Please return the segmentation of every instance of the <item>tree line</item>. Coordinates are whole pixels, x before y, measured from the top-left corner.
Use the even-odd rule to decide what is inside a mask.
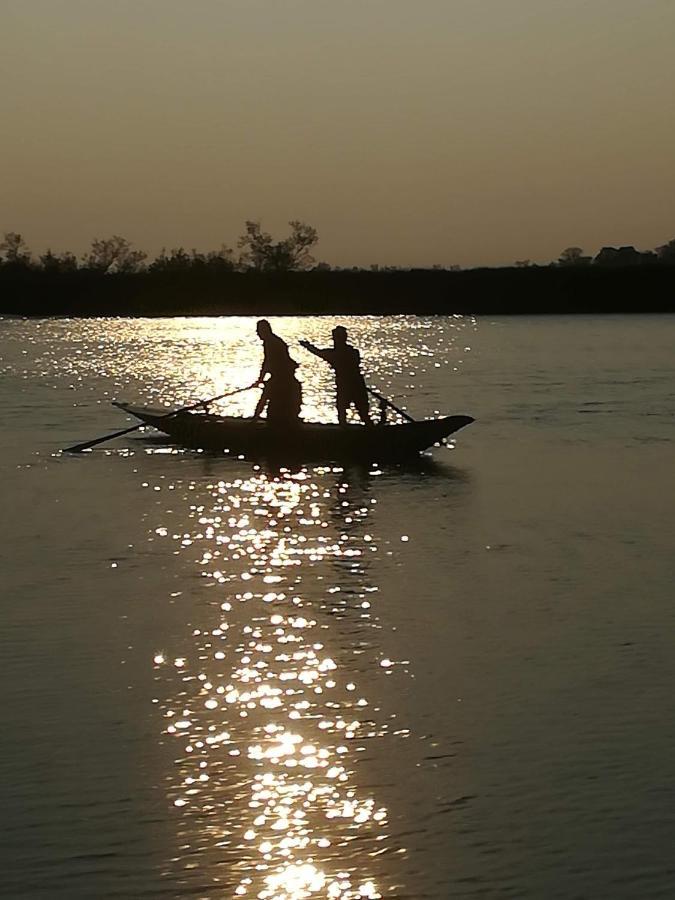
[[[8,232],[0,242],[0,315],[49,316],[319,315],[464,314],[526,314],[630,312],[675,312],[675,240],[645,254],[630,247],[604,248],[593,258],[578,247],[566,248],[555,261],[542,265],[523,260],[502,268],[466,268],[438,265],[420,269],[393,266],[335,267],[314,260],[312,252],[319,238],[315,227],[293,220],[286,236],[276,240],[255,221],[248,221],[234,249],[224,246],[208,253],[179,247],[163,251],[153,260],[120,235],[95,240],[81,257],[49,250],[35,258],[20,233]]]
[[[37,257],[33,255],[22,235],[16,232],[5,232],[0,244],[0,269],[41,271],[51,275],[83,271],[101,274],[176,273],[214,274],[228,272],[286,273],[312,270],[333,271],[325,261],[317,263],[311,252],[318,242],[318,232],[312,225],[296,220],[289,221],[290,233],[284,238],[275,241],[271,234],[263,230],[260,222],[248,220],[234,250],[223,243],[219,249],[205,252],[180,247],[162,250],[152,261],[145,252],[120,235],[93,240],[88,251],[79,257],[69,251],[57,253],[49,249]],[[604,247],[594,256],[586,255],[581,247],[573,246],[564,249],[557,259],[547,265],[557,267],[620,267],[675,263],[675,238],[653,250],[639,251],[634,246]],[[372,264],[368,270],[376,272],[408,271],[409,267],[383,266]],[[461,266],[435,264],[430,269],[453,272],[461,271]],[[528,258],[514,262],[516,268],[539,267]],[[350,271],[361,271],[357,266]]]
[[[289,222],[290,233],[287,237],[277,241],[255,221],[246,221],[244,233],[238,239],[236,251],[223,244],[220,249],[206,252],[180,247],[162,251],[155,259],[149,261],[146,253],[134,247],[130,241],[119,235],[93,240],[89,250],[79,258],[71,252],[56,253],[49,249],[35,259],[22,235],[15,232],[6,232],[0,244],[0,266],[6,267],[42,270],[50,274],[69,273],[82,270],[104,274],[168,273],[183,271],[231,271],[286,272],[303,270],[314,267],[315,261],[309,250],[319,241],[316,228],[296,220]]]

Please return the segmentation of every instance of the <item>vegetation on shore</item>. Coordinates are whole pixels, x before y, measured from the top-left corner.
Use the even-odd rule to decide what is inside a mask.
[[[153,260],[121,236],[94,240],[89,250],[79,259],[72,253],[47,251],[35,259],[20,234],[8,231],[0,243],[0,314],[35,316],[124,316],[287,314],[379,314],[402,313],[439,314],[484,314],[616,312],[675,312],[675,239],[652,251],[641,252],[632,247],[605,247],[594,257],[586,256],[578,246],[565,249],[557,260],[544,266],[519,259],[512,267],[464,269],[456,266],[421,269],[391,267],[339,268],[316,262],[311,252],[319,239],[315,228],[299,221],[290,222],[290,235],[276,242],[257,222],[247,221],[236,251],[225,246],[205,253],[181,247],[163,251]]]

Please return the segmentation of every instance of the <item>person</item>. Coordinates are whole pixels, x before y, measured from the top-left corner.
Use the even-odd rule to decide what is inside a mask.
[[[267,406],[267,419],[269,423],[286,425],[298,422],[302,403],[302,388],[294,373],[299,365],[291,358],[286,342],[274,333],[268,320],[262,319],[256,324],[256,330],[264,348],[264,357],[257,383],[263,388],[261,395],[254,412],[254,418],[259,418]]]
[[[303,340],[299,343],[311,352],[328,362],[334,368],[336,383],[336,402],[339,425],[345,425],[347,420],[347,411],[350,405],[354,405],[363,423],[368,425],[372,424],[370,416],[368,394],[364,379],[360,369],[360,353],[356,348],[347,342],[347,329],[343,326],[337,326],[332,330],[333,348],[320,349],[308,341]]]

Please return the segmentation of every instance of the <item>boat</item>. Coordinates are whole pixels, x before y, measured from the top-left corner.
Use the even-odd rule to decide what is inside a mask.
[[[454,415],[411,422],[373,425],[353,424],[343,425],[301,421],[296,424],[279,426],[260,419],[217,415],[205,410],[180,410],[168,413],[161,409],[116,402],[115,406],[168,436],[174,441],[188,448],[225,452],[251,458],[319,459],[337,461],[353,458],[372,461],[410,457],[440,442],[475,420],[470,416]]]

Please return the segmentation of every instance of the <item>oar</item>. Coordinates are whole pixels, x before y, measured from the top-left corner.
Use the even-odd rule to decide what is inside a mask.
[[[396,406],[393,402],[366,385],[366,389],[370,394],[389,406],[390,407],[404,418],[410,422],[415,422],[415,419],[403,410]],[[311,343],[307,341],[300,341],[299,343],[307,350],[320,358],[325,359],[320,353],[318,353]]]
[[[366,389],[370,394],[386,404],[408,421],[413,422],[418,421],[397,406],[390,400],[366,385]]]
[[[133,432],[145,426],[147,423],[141,422],[138,424],[93,440],[75,445],[65,449],[63,452],[76,453],[89,449],[99,444],[120,436]],[[173,410],[157,418],[161,419],[168,418],[182,412],[188,412],[217,401],[251,389],[257,386],[258,382],[254,384],[231,391],[205,401],[201,401],[192,405],[181,408],[177,410]]]
[[[366,390],[372,395],[389,406],[403,417],[410,422],[416,422],[416,420],[403,410],[398,407],[385,397],[374,390],[366,386]],[[443,438],[438,442],[442,445],[448,447],[447,438]]]

